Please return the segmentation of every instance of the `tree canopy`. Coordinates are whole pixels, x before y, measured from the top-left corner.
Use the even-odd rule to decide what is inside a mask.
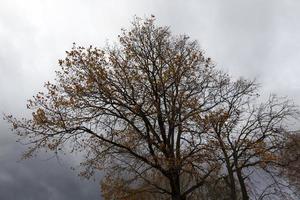
[[[81,175],[89,177],[99,170],[104,170],[107,175],[102,181],[102,192],[105,199],[170,199],[174,200],[197,199],[207,191],[224,186],[224,196],[209,198],[249,199],[249,191],[244,182],[248,175],[243,169],[255,166],[265,167],[270,164],[276,164],[278,160],[278,152],[282,146],[287,128],[286,121],[297,114],[297,109],[290,101],[273,95],[264,103],[259,102],[258,86],[255,82],[241,78],[237,80],[231,78],[228,74],[216,69],[215,65],[211,58],[205,56],[198,43],[185,35],[173,36],[168,28],[156,25],[154,16],[143,20],[136,17],[129,30],[123,29],[118,44],[103,48],[74,46],[67,54],[65,59],[59,60],[61,70],[57,71],[55,83],[45,83],[46,92],[41,92],[28,101],[28,109],[33,111],[32,118],[19,120],[11,116],[6,117],[21,138],[29,143],[29,149],[24,155],[27,159],[41,149],[47,149],[58,152],[65,146],[71,146],[71,151],[82,151],[87,154],[82,163],[83,171]]]

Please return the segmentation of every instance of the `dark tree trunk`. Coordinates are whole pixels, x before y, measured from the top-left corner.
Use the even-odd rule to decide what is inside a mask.
[[[228,169],[229,182],[230,188],[230,195],[232,200],[237,200],[237,195],[235,181],[234,174],[231,168],[229,166]]]
[[[186,200],[186,198],[180,195],[175,195],[177,196],[172,195],[172,200]]]
[[[185,197],[181,195],[180,178],[180,177],[179,173],[174,173],[170,178],[170,183],[172,194],[172,200],[186,200],[186,198]]]
[[[224,155],[226,167],[228,172],[228,182],[230,189],[230,194],[231,200],[237,200],[237,195],[235,181],[234,174],[233,170],[231,166],[230,159],[226,151],[226,149],[222,140],[220,136],[220,134],[218,138],[221,148],[221,149]]]
[[[249,200],[249,198],[246,186],[244,180],[244,179],[242,175],[242,170],[239,168],[237,168],[237,175],[240,185],[242,195],[242,199],[245,200]]]

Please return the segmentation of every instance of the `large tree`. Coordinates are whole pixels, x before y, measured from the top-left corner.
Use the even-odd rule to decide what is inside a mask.
[[[186,35],[172,36],[168,27],[155,26],[155,19],[153,17],[143,20],[135,18],[130,30],[123,30],[119,38],[119,44],[101,49],[91,46],[87,48],[75,46],[67,54],[66,58],[59,61],[61,68],[57,73],[56,83],[45,83],[46,92],[39,92],[28,104],[28,108],[33,110],[32,118],[19,120],[11,116],[6,116],[23,140],[29,142],[29,149],[23,156],[29,157],[42,149],[48,149],[58,152],[65,146],[70,146],[72,151],[84,151],[86,156],[82,163],[85,171],[81,174],[88,177],[98,170],[106,170],[108,175],[104,180],[102,186],[104,196],[109,199],[141,199],[170,198],[174,200],[182,200],[194,197],[206,183],[217,185],[223,178],[231,189],[231,199],[237,199],[239,188],[244,191],[242,169],[263,162],[261,158],[271,152],[275,136],[279,135],[284,121],[295,113],[294,106],[286,101],[273,100],[257,107],[251,103],[257,100],[257,86],[255,82],[242,79],[234,80],[224,73],[216,69],[210,58],[206,57],[196,41],[191,41]],[[237,187],[236,176],[240,182],[241,187]]]

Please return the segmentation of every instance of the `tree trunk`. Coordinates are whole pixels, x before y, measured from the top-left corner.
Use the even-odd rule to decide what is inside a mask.
[[[172,200],[186,200],[186,198],[180,195],[175,195],[177,196],[172,195]]]
[[[242,195],[242,199],[245,200],[249,200],[249,198],[246,186],[244,180],[244,179],[242,175],[242,170],[239,168],[237,168],[237,175],[240,185]]]
[[[230,191],[231,200],[237,200],[237,195],[235,181],[234,174],[233,170],[231,166],[230,159],[226,151],[226,149],[221,137],[219,134],[218,140],[221,147],[221,149],[224,155],[226,167],[228,172],[229,181]]]
[[[172,194],[172,200],[186,200],[186,198],[185,197],[181,195],[180,179],[180,175],[178,173],[174,173],[170,179],[170,183]]]
[[[229,166],[228,168],[228,172],[230,187],[230,195],[232,200],[237,200],[237,195],[235,181],[234,175],[232,170]]]

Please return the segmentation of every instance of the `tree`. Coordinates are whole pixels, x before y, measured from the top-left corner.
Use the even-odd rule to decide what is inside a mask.
[[[206,57],[196,41],[191,41],[186,35],[173,37],[167,27],[156,26],[154,16],[145,20],[135,19],[130,30],[123,30],[118,45],[101,49],[91,46],[87,48],[74,46],[64,59],[58,61],[61,68],[57,73],[56,83],[45,83],[46,93],[40,92],[29,101],[28,108],[33,110],[32,118],[19,120],[11,116],[6,117],[22,139],[27,140],[30,144],[28,151],[24,155],[27,159],[43,148],[58,152],[65,146],[71,145],[73,151],[86,151],[86,159],[81,163],[85,170],[80,174],[89,178],[98,170],[106,170],[108,175],[102,182],[103,195],[109,199],[148,199],[157,197],[184,200],[192,197],[208,183],[217,185],[222,179],[226,180],[231,189],[231,199],[238,199],[235,174],[240,182],[242,192],[245,188],[240,178],[242,168],[257,164],[253,160],[263,157],[261,152],[269,152],[270,139],[278,134],[279,124],[295,113],[294,106],[288,102],[267,102],[265,107],[259,107],[252,112],[252,100],[258,99],[256,82],[243,79],[234,80],[225,73],[216,69],[210,58]],[[228,173],[222,173],[225,165]],[[277,122],[272,122],[274,116]]]
[[[209,118],[207,122],[211,124],[213,135],[210,141],[215,141],[216,145],[215,148],[220,150],[221,158],[224,162],[227,170],[226,178],[231,189],[231,199],[238,199],[236,189],[237,185],[241,191],[242,199],[245,200],[249,199],[249,193],[245,181],[251,172],[242,173],[244,169],[259,167],[267,170],[268,167],[281,167],[282,163],[280,159],[280,153],[284,148],[288,126],[284,123],[284,119],[288,119],[297,115],[297,110],[295,106],[287,100],[271,95],[266,103],[254,104],[256,97],[252,98],[250,94],[254,89],[252,84],[241,85],[236,81],[236,86],[229,98],[226,98],[226,103],[222,104],[223,106],[219,112],[210,114]]]

